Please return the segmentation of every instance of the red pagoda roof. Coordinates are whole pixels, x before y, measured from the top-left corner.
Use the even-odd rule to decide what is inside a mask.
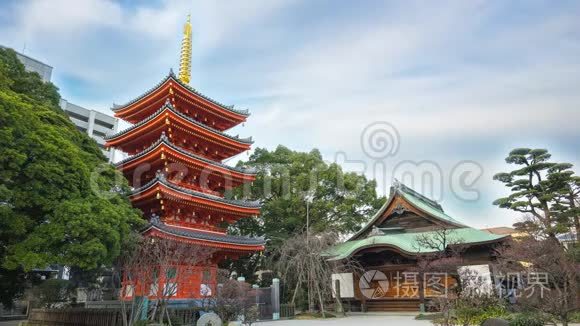
[[[146,237],[167,239],[174,243],[178,242],[212,248],[218,253],[208,261],[210,269],[215,270],[219,262],[229,257],[234,258],[264,249],[264,239],[227,235],[227,226],[243,218],[255,217],[260,214],[261,203],[257,201],[234,200],[223,197],[226,191],[255,180],[256,172],[223,164],[223,160],[250,149],[252,139],[229,135],[223,132],[245,121],[249,115],[248,110],[236,110],[202,94],[188,85],[191,71],[191,25],[188,18],[184,28],[179,79],[172,71],[158,84],[140,96],[123,105],[113,105],[114,116],[132,124],[132,126],[113,135],[105,136],[106,147],[115,147],[131,156],[116,164],[133,188],[129,198],[133,206],[151,218],[147,227],[140,232]],[[212,271],[209,276],[209,283],[198,274],[188,276],[186,280],[180,281],[179,290],[172,299],[195,299],[199,297],[200,281],[209,284],[217,283],[217,275]],[[134,292],[131,296],[142,295],[155,299],[157,294],[150,294],[146,290]],[[137,280],[135,289],[148,286]],[[186,266],[190,263],[178,262],[178,266]],[[156,266],[143,266],[144,270]]]
[[[132,170],[144,161],[150,162],[151,157],[156,157],[160,152],[164,152],[165,154],[174,156],[178,160],[188,162],[202,169],[207,169],[213,172],[217,172],[227,178],[233,179],[237,179],[241,181],[251,181],[255,180],[256,170],[234,167],[214,161],[198,155],[173,144],[163,132],[159,140],[146,149],[115,164],[117,168],[125,173]]]
[[[218,119],[227,120],[223,129],[228,129],[240,123],[245,121],[249,114],[248,110],[238,110],[231,106],[225,105],[199,92],[190,86],[184,83],[176,77],[171,69],[169,75],[154,87],[135,99],[123,105],[115,105],[112,109],[117,117],[133,123],[152,113],[150,108],[157,102],[166,99],[170,96],[176,95],[187,103],[200,109]]]
[[[135,203],[139,201],[154,198],[158,192],[168,197],[186,202],[191,202],[214,209],[221,210],[226,210],[233,214],[236,213],[239,215],[258,215],[260,212],[261,203],[258,201],[233,200],[209,194],[178,186],[166,180],[164,173],[158,172],[155,178],[143,186],[133,191],[129,198]]]
[[[141,136],[160,138],[162,132],[166,131],[167,119],[174,122],[184,129],[194,131],[200,138],[209,139],[213,139],[218,145],[234,149],[234,155],[238,153],[249,149],[253,142],[251,137],[247,138],[240,138],[236,136],[232,136],[212,128],[192,119],[184,114],[178,111],[167,101],[163,106],[152,115],[136,124],[122,131],[110,136],[106,136],[107,146],[114,146],[121,149],[128,148],[136,142],[142,143]]]
[[[187,228],[169,226],[160,221],[159,217],[155,215],[150,219],[150,223],[142,232],[146,234],[150,234],[152,233],[162,237],[194,243],[202,243],[214,247],[236,250],[255,251],[263,250],[265,242],[263,238],[253,238],[240,236],[228,235],[224,233],[213,232],[209,232]]]

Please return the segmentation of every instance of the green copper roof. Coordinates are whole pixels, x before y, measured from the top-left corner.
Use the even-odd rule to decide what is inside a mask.
[[[400,194],[409,202],[414,206],[420,210],[432,216],[445,221],[455,224],[459,226],[465,226],[457,220],[446,214],[444,212],[440,205],[433,201],[427,198],[402,184],[400,184],[398,188]]]
[[[390,233],[383,235],[377,235],[358,240],[351,240],[335,246],[327,253],[331,260],[339,260],[347,258],[364,248],[380,246],[397,248],[405,253],[413,255],[421,253],[429,253],[437,251],[434,249],[422,246],[417,241],[417,236],[428,236],[433,235],[438,231],[427,231],[425,232],[417,232],[413,233],[399,232]],[[502,235],[495,235],[488,232],[467,227],[449,230],[450,242],[458,242],[468,244],[472,244],[493,242],[508,236]]]
[[[494,242],[509,236],[503,235],[497,235],[469,227],[445,213],[442,207],[436,202],[428,198],[399,182],[395,181],[391,188],[389,200],[383,205],[365,226],[347,241],[333,247],[327,254],[331,260],[338,260],[346,258],[367,247],[390,247],[411,255],[434,252],[434,249],[422,246],[417,241],[417,236],[430,236],[439,231],[424,231],[406,230],[400,227],[376,229],[376,231],[370,232],[371,228],[377,227],[378,222],[383,216],[387,209],[396,197],[400,197],[408,204],[432,218],[439,220],[449,231],[449,242],[454,243],[474,244]]]
[[[404,198],[409,203],[419,210],[422,211],[428,215],[447,223],[451,224],[457,227],[466,227],[466,226],[450,216],[445,214],[441,206],[436,202],[420,194],[412,189],[397,181],[396,180],[391,188],[389,200],[381,207],[364,227],[351,237],[351,241],[360,237],[364,232],[368,230],[381,218],[388,207],[395,197],[399,196]]]

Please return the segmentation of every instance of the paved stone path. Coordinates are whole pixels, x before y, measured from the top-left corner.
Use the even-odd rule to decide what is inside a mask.
[[[19,324],[22,320],[19,320],[15,321],[0,321],[0,326],[18,326]]]

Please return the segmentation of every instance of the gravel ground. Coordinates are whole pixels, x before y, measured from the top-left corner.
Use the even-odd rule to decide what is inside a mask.
[[[264,322],[257,323],[258,326],[336,326],[348,326],[352,325],[359,326],[397,326],[401,325],[406,326],[421,326],[432,325],[431,321],[421,320],[414,320],[415,314],[411,315],[402,313],[385,313],[383,314],[377,313],[371,314],[361,314],[353,315],[343,318],[334,318],[323,320],[287,320]],[[571,323],[570,326],[580,326],[578,323]]]
[[[343,318],[334,318],[323,320],[286,320],[257,323],[258,326],[337,326],[348,326],[352,325],[361,326],[376,326],[397,325],[421,326],[432,325],[431,322],[422,320],[420,321],[414,319],[415,315],[389,314],[375,314],[353,315]]]

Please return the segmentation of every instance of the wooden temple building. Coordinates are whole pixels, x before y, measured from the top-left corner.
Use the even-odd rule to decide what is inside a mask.
[[[486,266],[493,265],[496,246],[509,239],[509,235],[499,235],[472,228],[446,214],[438,203],[420,194],[401,183],[395,181],[387,201],[371,219],[369,223],[345,242],[333,247],[329,255],[329,260],[339,262],[349,260],[349,264],[356,263],[361,267],[361,271],[341,274],[341,291],[348,295],[340,295],[349,306],[366,311],[418,311],[420,307],[420,290],[423,294],[424,303],[435,297],[448,294],[448,290],[458,285],[458,275],[447,271],[424,273],[418,266],[419,260],[427,255],[445,252],[452,246],[462,246],[456,259],[460,266]],[[445,248],[430,245],[438,242],[442,234],[447,238]]]
[[[167,239],[196,246],[212,248],[211,263],[185,280],[181,279],[173,296],[175,300],[189,300],[202,297],[217,284],[217,263],[226,258],[231,259],[264,249],[263,239],[229,235],[226,231],[227,225],[243,218],[252,218],[260,214],[260,202],[229,199],[224,197],[224,192],[255,179],[255,171],[225,165],[221,161],[249,150],[253,140],[226,134],[227,130],[246,121],[250,113],[220,103],[206,96],[189,86],[191,53],[191,25],[187,19],[182,46],[180,71],[178,77],[172,72],[153,88],[126,104],[113,107],[115,116],[132,124],[128,129],[107,137],[107,145],[129,154],[127,158],[115,164],[128,180],[133,189],[130,199],[135,207],[142,211],[149,224],[142,232],[146,237]],[[156,297],[155,293],[134,293],[143,296]],[[180,262],[175,262],[176,272],[179,273]],[[143,266],[143,268],[164,268],[152,266]],[[164,284],[159,284],[154,288],[162,288]],[[173,282],[170,278],[164,282]]]

